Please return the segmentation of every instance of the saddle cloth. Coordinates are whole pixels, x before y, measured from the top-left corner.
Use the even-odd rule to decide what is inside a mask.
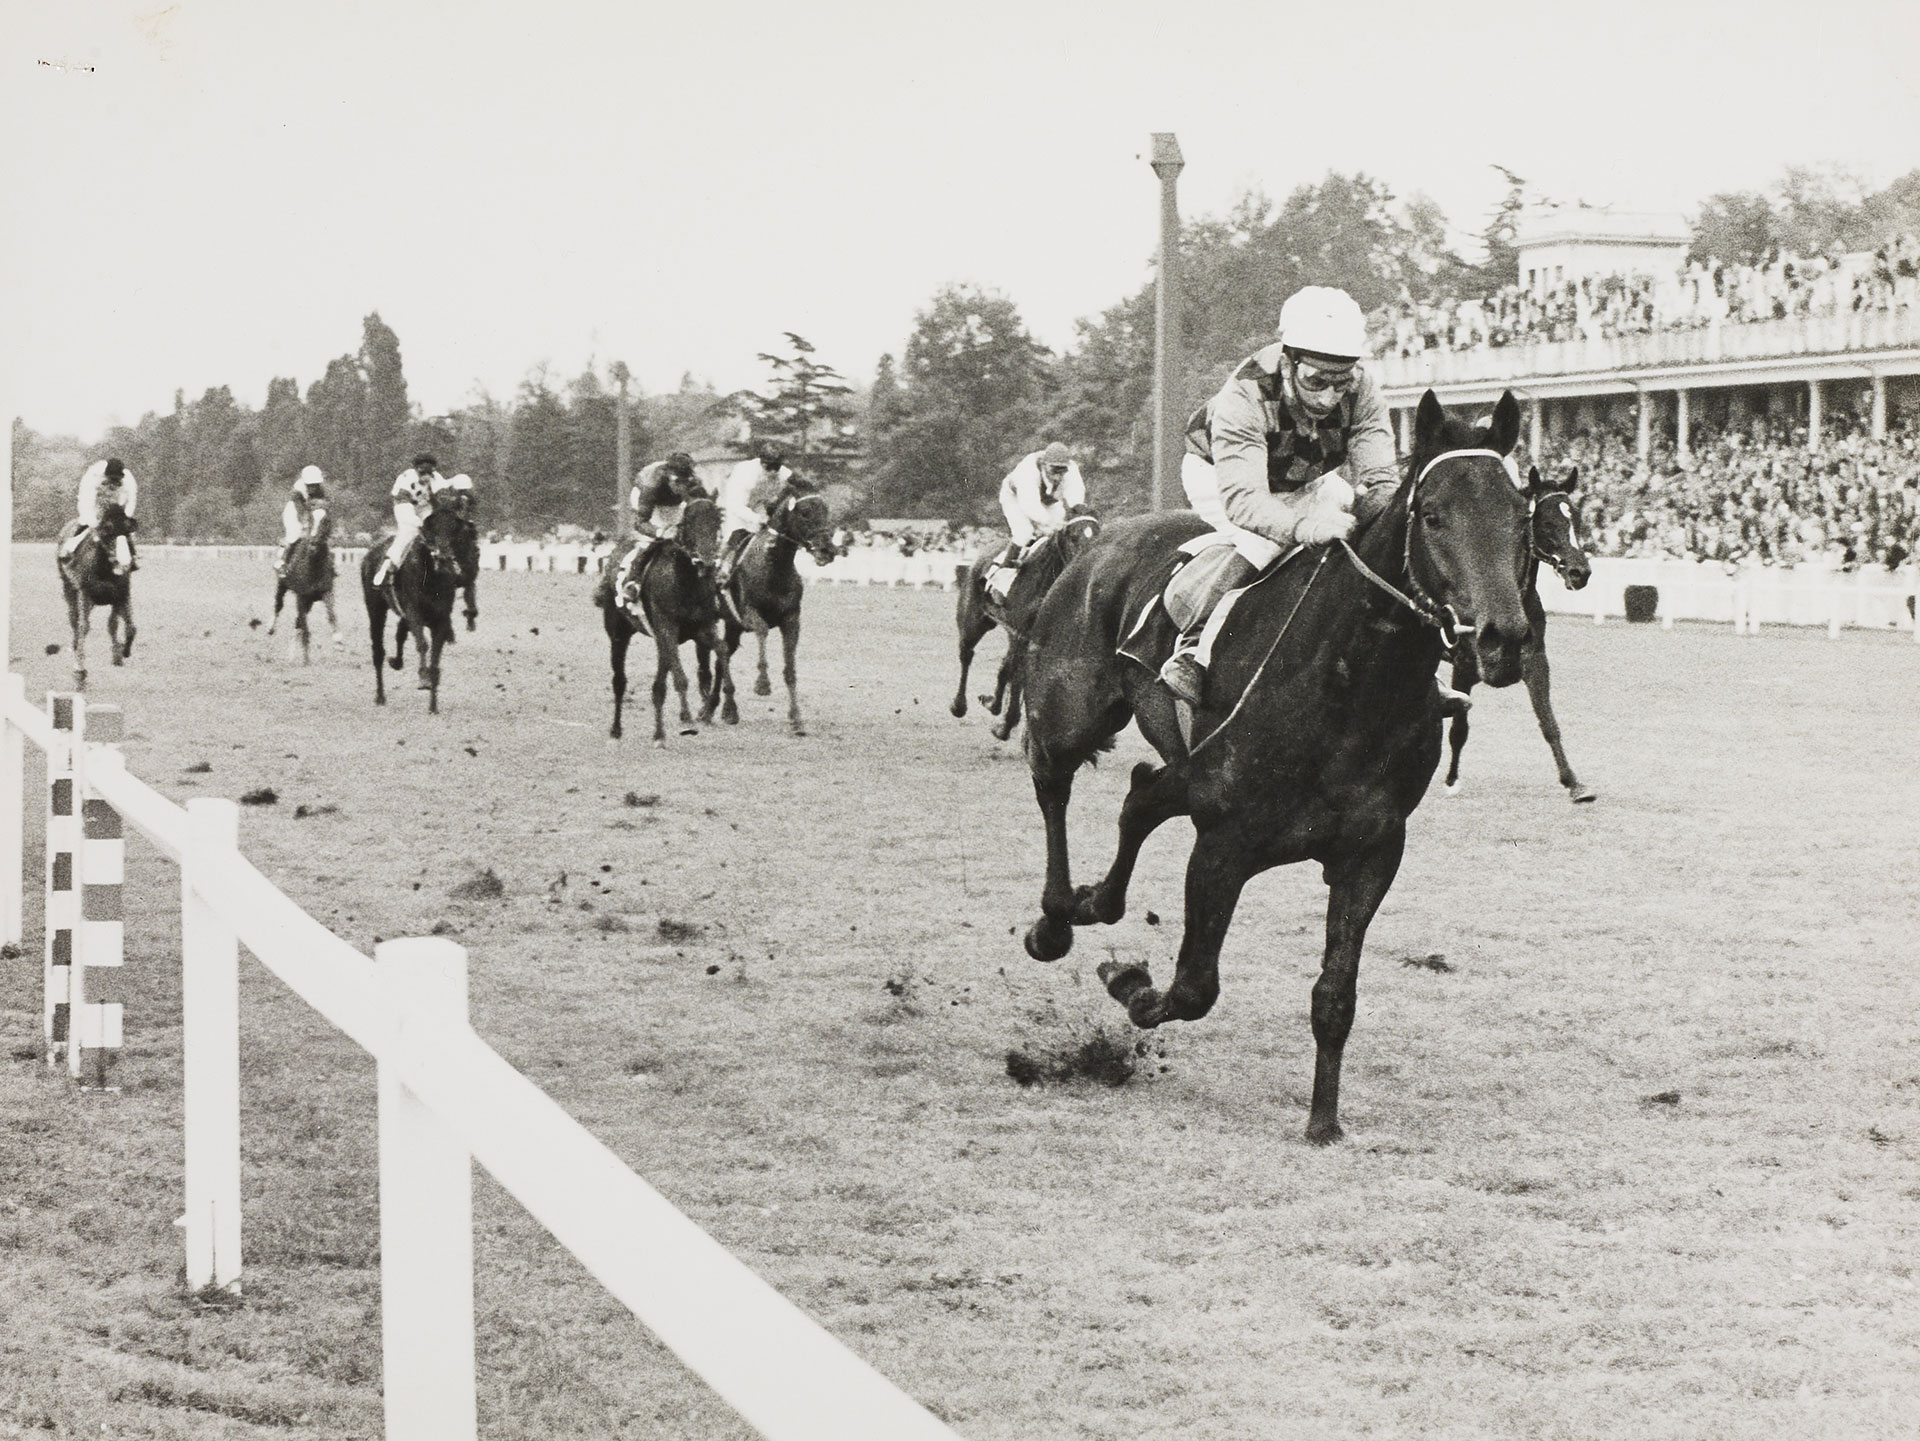
[[[1212,587],[1212,583],[1233,554],[1231,537],[1216,531],[1184,541],[1170,560],[1169,578],[1153,595],[1125,631],[1116,653],[1156,673],[1173,651],[1182,632],[1199,620],[1198,602]],[[1239,595],[1273,574],[1304,548],[1296,544],[1242,586],[1220,598],[1213,609],[1214,625],[1221,622]]]

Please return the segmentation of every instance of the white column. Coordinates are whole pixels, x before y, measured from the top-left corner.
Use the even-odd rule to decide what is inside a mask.
[[[1886,427],[1886,377],[1876,370],[1871,376],[1871,404],[1870,427],[1871,438],[1877,441],[1884,439]]]
[[[477,1431],[475,1390],[471,1157],[459,1139],[407,1087],[387,1060],[378,1065],[381,1263],[385,1422],[388,1441],[472,1441]],[[468,1019],[467,960],[463,947],[441,938],[414,938],[381,943],[375,947],[376,975],[398,1017],[397,1038],[404,1045],[413,1022],[463,1026]]]
[[[1807,448],[1811,450],[1817,448],[1820,442],[1823,418],[1823,399],[1822,384],[1820,380],[1815,379],[1808,381],[1808,407]]]
[[[1406,407],[1402,407],[1395,412],[1395,419],[1399,442],[1400,455],[1404,458],[1411,454],[1412,446],[1412,423],[1413,411]]]
[[[206,864],[211,855],[233,851],[237,845],[239,806],[226,799],[196,798],[185,803],[193,839],[181,866],[186,1273],[189,1293],[197,1294],[211,1286],[237,1295],[241,1289],[241,1179],[238,1014],[238,943],[233,929],[207,901]]]
[[[1684,467],[1690,464],[1690,391],[1684,387],[1676,391],[1675,445],[1677,462]]]
[[[1638,460],[1643,467],[1649,463],[1651,446],[1652,396],[1645,388],[1636,390],[1637,400],[1637,431],[1636,440]]]
[[[1536,397],[1531,404],[1529,439],[1529,459],[1536,467],[1540,464],[1542,451],[1544,447],[1544,400]]]

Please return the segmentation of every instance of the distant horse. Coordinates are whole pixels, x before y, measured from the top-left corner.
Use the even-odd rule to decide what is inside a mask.
[[[336,648],[344,645],[334,608],[335,569],[330,543],[332,519],[329,508],[313,506],[306,531],[294,542],[282,572],[277,578],[269,636],[275,633],[285,597],[291,592],[296,604],[294,627],[302,663],[310,663],[309,610],[317,604],[324,606]]]
[[[129,576],[114,569],[117,539],[133,534],[134,524],[118,504],[109,505],[71,553],[61,557],[60,548],[83,524],[76,519],[62,530],[56,549],[56,562],[70,618],[74,659],[74,688],[84,690],[87,676],[85,641],[90,630],[92,609],[99,606],[111,607],[107,625],[114,666],[121,666],[130,655],[136,629],[132,619]]]
[[[1003,716],[991,733],[1004,742],[1018,723],[1027,633],[1048,589],[1066,566],[1100,531],[1100,519],[1082,508],[1061,528],[1037,540],[1027,551],[1003,601],[993,596],[986,586],[987,572],[996,551],[975,559],[968,568],[957,599],[956,619],[959,635],[960,676],[949,712],[963,718],[968,708],[965,688],[972,658],[981,639],[998,623],[1007,630],[1007,644],[992,696],[980,697],[990,713]]]
[[[778,627],[783,641],[783,675],[789,696],[789,724],[794,735],[806,734],[798,706],[796,659],[804,585],[796,567],[796,552],[803,548],[823,567],[836,557],[827,500],[817,494],[788,494],[775,506],[767,525],[748,541],[728,583],[724,650],[731,656],[746,629],[754,630],[759,648],[754,694],[771,695],[766,653],[769,630]]]
[[[695,643],[699,689],[702,698],[701,723],[710,721],[723,695],[722,721],[736,725],[738,713],[721,625],[714,574],[719,548],[720,510],[711,498],[699,495],[686,501],[675,540],[657,542],[640,567],[640,608],[656,645],[657,663],[652,692],[655,721],[654,745],[665,746],[664,705],[669,676],[678,694],[683,733],[692,733],[694,718],[688,706],[688,680],[678,652],[689,639]],[[628,645],[641,625],[619,599],[615,584],[625,552],[618,552],[608,560],[606,574],[592,596],[600,608],[610,647],[614,709],[610,737],[621,738]]]
[[[1338,1091],[1344,1046],[1353,1021],[1359,958],[1368,925],[1399,870],[1408,816],[1419,804],[1439,762],[1442,708],[1434,671],[1446,644],[1473,644],[1486,682],[1499,687],[1518,681],[1528,628],[1516,575],[1527,538],[1527,507],[1502,460],[1518,438],[1520,411],[1510,392],[1502,397],[1487,428],[1450,421],[1430,390],[1420,401],[1408,474],[1386,505],[1347,542],[1302,549],[1235,598],[1214,647],[1206,700],[1191,716],[1191,744],[1174,699],[1149,667],[1117,653],[1176,565],[1176,548],[1207,526],[1187,511],[1117,521],[1060,576],[1043,603],[1029,640],[1027,750],[1049,855],[1040,917],[1026,934],[1026,948],[1037,960],[1055,960],[1071,949],[1074,926],[1120,920],[1139,848],[1163,821],[1187,814],[1197,831],[1186,874],[1185,924],[1173,984],[1157,991],[1144,964],[1109,961],[1098,968],[1102,981],[1139,1027],[1204,1017],[1219,995],[1218,956],[1244,883],[1270,867],[1317,859],[1329,886],[1323,968],[1311,1000],[1318,1055],[1307,1138],[1321,1145],[1339,1138]],[[1069,875],[1067,813],[1075,771],[1111,743],[1131,716],[1164,763],[1136,765],[1120,817],[1118,852],[1101,882],[1075,890]],[[1472,886],[1499,887],[1499,876],[1473,876]]]
[[[424,520],[415,541],[401,565],[377,588],[372,581],[392,538],[383,537],[368,549],[361,563],[362,592],[367,611],[376,686],[376,705],[386,704],[383,664],[402,668],[406,636],[413,634],[419,658],[419,688],[429,691],[429,713],[437,713],[441,650],[454,639],[450,619],[460,572],[456,546],[458,518],[449,510],[432,510]],[[384,625],[390,610],[396,618],[393,656],[389,662],[384,653]]]
[[[1530,627],[1530,645],[1524,654],[1522,674],[1540,729],[1553,754],[1559,779],[1574,804],[1594,802],[1598,794],[1577,779],[1566,757],[1550,698],[1550,668],[1544,645],[1546,613],[1537,588],[1540,562],[1552,565],[1569,591],[1581,590],[1592,576],[1570,497],[1579,482],[1577,470],[1559,485],[1542,481],[1536,468],[1530,470],[1527,495],[1531,508],[1529,549],[1521,573],[1522,597]],[[1449,730],[1450,757],[1445,786],[1450,794],[1458,791],[1461,753],[1470,731],[1465,712],[1453,716]],[[1468,693],[1480,678],[1470,654],[1456,653],[1450,682],[1455,690]]]

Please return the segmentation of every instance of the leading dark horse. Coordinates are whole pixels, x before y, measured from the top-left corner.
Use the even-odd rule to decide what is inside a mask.
[[[1000,666],[993,695],[980,698],[989,711],[1003,717],[991,730],[996,739],[1008,740],[1019,720],[1027,634],[1045,594],[1069,562],[1100,533],[1100,520],[1088,511],[1079,510],[1063,526],[1036,541],[1027,552],[1003,600],[995,599],[986,587],[987,572],[997,551],[981,556],[971,563],[961,584],[956,609],[959,644],[960,675],[950,711],[957,718],[967,713],[966,685],[969,668],[979,642],[997,623],[1007,630],[1007,648]]]
[[[315,505],[306,531],[293,544],[283,571],[277,578],[269,636],[275,633],[285,597],[291,592],[295,599],[294,626],[302,663],[310,663],[309,610],[323,604],[336,647],[343,646],[334,607],[335,568],[330,543],[332,519],[330,509]]]
[[[1559,779],[1574,804],[1592,803],[1598,794],[1577,779],[1567,759],[1550,696],[1550,670],[1545,648],[1546,613],[1538,589],[1539,565],[1544,561],[1555,569],[1568,591],[1579,591],[1589,582],[1591,571],[1570,497],[1579,480],[1575,470],[1560,484],[1544,482],[1532,468],[1527,493],[1531,509],[1528,552],[1521,573],[1522,597],[1530,627],[1530,644],[1524,655],[1522,675],[1541,732],[1552,752]],[[1448,735],[1450,756],[1445,785],[1450,794],[1458,791],[1461,753],[1469,733],[1468,716],[1462,711],[1451,719]],[[1456,653],[1450,681],[1454,689],[1466,694],[1480,679],[1471,654]]]
[[[640,606],[656,645],[657,665],[652,691],[655,720],[654,745],[665,746],[664,705],[669,675],[678,695],[682,725],[689,734],[695,720],[688,706],[688,681],[678,653],[688,639],[695,643],[703,723],[710,721],[723,695],[722,719],[728,724],[738,723],[738,711],[721,627],[714,573],[719,549],[720,512],[712,498],[697,495],[686,502],[675,540],[658,542],[643,563],[640,580]],[[606,573],[592,597],[601,610],[610,648],[614,710],[610,738],[621,738],[628,646],[640,627],[632,613],[621,604],[614,588],[626,551],[609,556]]]
[[[92,609],[101,605],[111,607],[107,625],[114,666],[120,666],[130,655],[136,629],[132,619],[129,576],[115,569],[115,551],[118,538],[131,535],[135,525],[118,504],[106,506],[100,517],[69,555],[59,555],[60,546],[80,525],[74,521],[63,531],[54,553],[69,614],[74,657],[74,688],[84,690],[87,676],[85,640],[90,631]]]
[[[1527,505],[1504,467],[1521,419],[1511,393],[1496,405],[1490,428],[1451,422],[1430,390],[1419,404],[1409,473],[1384,508],[1347,543],[1303,549],[1237,598],[1214,647],[1207,700],[1192,717],[1190,746],[1171,697],[1152,670],[1116,653],[1135,620],[1160,592],[1180,544],[1207,527],[1187,511],[1116,522],[1056,582],[1037,616],[1029,653],[1027,753],[1048,842],[1041,916],[1025,937],[1034,958],[1052,961],[1070,950],[1075,925],[1118,921],[1140,845],[1164,820],[1187,814],[1197,831],[1186,874],[1185,923],[1174,982],[1161,992],[1140,963],[1104,963],[1101,978],[1138,1027],[1205,1016],[1219,995],[1218,956],[1242,888],[1251,877],[1275,866],[1317,860],[1329,887],[1322,974],[1312,991],[1312,1022],[1318,1053],[1307,1139],[1324,1144],[1339,1138],[1338,1095],[1343,1049],[1354,1018],[1358,963],[1368,925],[1399,870],[1409,816],[1423,797],[1440,757],[1442,707],[1434,672],[1446,640],[1469,635],[1489,685],[1518,681],[1528,629],[1516,578],[1526,537]],[[1069,878],[1067,812],[1074,775],[1132,718],[1164,762],[1137,764],[1120,815],[1118,852],[1101,882],[1076,891]]]
[[[478,527],[472,512],[473,504],[470,491],[448,490],[435,499],[436,508],[446,507],[458,520],[453,532],[453,550],[459,565],[459,586],[465,597],[463,612],[466,629],[470,632],[476,630],[478,614],[476,588],[481,561]]]
[[[778,627],[783,641],[783,675],[789,696],[789,724],[794,735],[806,734],[798,706],[796,659],[804,585],[796,566],[796,552],[804,548],[819,566],[829,565],[836,556],[829,507],[821,495],[789,492],[773,508],[767,525],[748,541],[728,583],[724,649],[731,656],[745,630],[753,629],[759,649],[754,694],[771,695],[766,654],[769,630]]]
[[[459,518],[447,509],[430,511],[403,563],[377,588],[372,581],[391,539],[384,536],[368,550],[361,563],[362,592],[367,611],[376,686],[376,705],[386,704],[383,664],[402,668],[406,635],[413,634],[419,658],[419,688],[429,691],[429,713],[437,713],[441,651],[453,638],[451,614],[460,576],[460,563],[455,549]],[[389,663],[384,654],[384,625],[390,610],[396,617],[394,652]]]

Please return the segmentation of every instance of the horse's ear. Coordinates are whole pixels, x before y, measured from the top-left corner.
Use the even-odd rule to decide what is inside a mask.
[[[1494,409],[1489,428],[1489,447],[1502,455],[1510,453],[1518,441],[1521,421],[1520,407],[1511,390],[1505,391]]]
[[[1415,445],[1424,451],[1437,436],[1445,421],[1445,412],[1434,391],[1430,387],[1423,395],[1416,412],[1415,425]]]
[[[1558,488],[1567,495],[1572,495],[1579,485],[1579,471],[1576,467],[1570,470],[1565,480]]]
[[[1529,465],[1526,490],[1529,495],[1540,495],[1545,488],[1542,484],[1541,476],[1537,466]]]

